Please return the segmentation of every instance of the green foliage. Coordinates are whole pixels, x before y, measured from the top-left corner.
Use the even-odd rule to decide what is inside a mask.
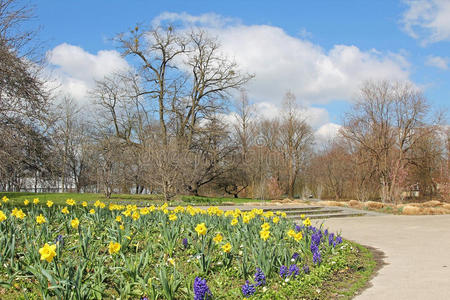
[[[323,262],[320,266],[312,264],[312,255],[309,249],[311,230],[302,228],[304,238],[299,241],[287,236],[287,231],[295,227],[292,221],[279,215],[259,210],[248,212],[233,211],[225,212],[213,207],[206,210],[192,207],[188,208],[179,207],[169,210],[167,206],[143,208],[116,205],[101,207],[101,203],[95,203],[96,206],[68,205],[69,214],[62,213],[63,206],[55,205],[47,207],[42,198],[39,203],[22,207],[26,216],[22,219],[11,215],[16,203],[12,201],[3,204],[0,208],[7,218],[0,222],[0,285],[8,290],[12,299],[37,295],[44,299],[96,299],[109,298],[134,299],[146,296],[150,299],[193,299],[193,282],[196,276],[204,277],[216,299],[236,299],[242,297],[241,286],[247,280],[252,280],[256,267],[262,268],[268,280],[265,290],[259,287],[255,299],[295,299],[312,296],[317,296],[314,291],[332,278],[334,273],[347,269],[359,271],[359,265],[351,260],[357,248],[346,242],[335,249],[325,243],[321,244]],[[309,265],[312,272],[308,275],[303,274],[286,282],[278,275],[279,266],[291,263],[292,252],[299,252],[301,256],[300,263]],[[46,243],[56,246],[56,254],[50,262],[42,260],[39,250]],[[261,229],[269,224],[270,236],[265,242],[260,235]],[[199,234],[195,229],[199,223],[206,223],[207,234]],[[115,241],[121,246],[117,251],[111,250],[108,245]],[[35,218],[42,214],[47,222],[38,225]],[[80,223],[78,227],[73,227],[70,222],[77,217]],[[215,241],[214,237],[220,232],[223,237],[223,241]],[[222,247],[228,242],[232,247],[228,253]],[[234,219],[238,220],[237,224],[230,223]],[[186,246],[181,242],[187,240]],[[170,215],[178,217],[170,219]],[[17,285],[24,288],[16,289]]]

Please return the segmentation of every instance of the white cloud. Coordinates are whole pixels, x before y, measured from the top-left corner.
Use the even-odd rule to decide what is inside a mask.
[[[299,117],[306,120],[307,123],[314,129],[318,128],[329,121],[329,115],[327,110],[322,108],[312,107],[303,107],[298,109]],[[259,118],[266,119],[272,119],[280,117],[282,114],[282,110],[280,106],[270,102],[260,102],[255,104],[255,116]]]
[[[222,45],[223,52],[229,57],[235,59],[242,69],[256,75],[247,87],[250,99],[257,102],[280,103],[286,91],[291,90],[303,105],[309,105],[315,103],[325,103],[337,99],[351,99],[365,79],[390,79],[407,80],[409,76],[409,64],[402,54],[388,53],[381,53],[373,49],[365,52],[353,45],[336,45],[328,51],[317,45],[305,39],[289,35],[280,28],[266,25],[255,25],[249,26],[210,14],[196,17],[187,14],[165,13],[156,18],[158,24],[177,21],[186,24],[191,24],[208,29],[213,36],[217,36]]]
[[[408,8],[403,15],[402,24],[403,22],[404,29],[410,36],[421,41],[422,45],[446,40],[450,40],[450,1],[446,0],[406,0],[405,3],[407,4]]]
[[[95,80],[101,80],[107,75],[120,70],[125,70],[129,69],[128,63],[120,55],[117,51],[111,50],[106,50],[98,51],[97,54],[92,54],[77,46],[67,44],[63,43],[48,52],[48,61],[55,77],[59,83],[61,92],[71,95],[75,99],[80,102],[87,102],[87,91],[94,86]]]
[[[327,141],[331,140],[337,136],[339,129],[343,126],[333,123],[327,123],[323,125],[315,132],[315,134],[316,138],[320,140]]]
[[[449,58],[437,56],[433,56],[431,55],[429,56],[428,56],[425,62],[426,65],[436,67],[443,70],[447,70],[448,68],[449,60],[450,62]]]
[[[167,24],[184,27],[203,26],[210,28],[220,28],[225,26],[229,24],[235,24],[239,23],[239,20],[232,18],[226,18],[214,13],[208,13],[197,16],[191,15],[185,12],[181,13],[164,12],[152,20],[152,25],[156,27],[163,24]]]

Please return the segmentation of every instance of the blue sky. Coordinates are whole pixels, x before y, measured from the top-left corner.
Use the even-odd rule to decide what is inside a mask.
[[[220,38],[227,51],[239,61],[248,61],[253,51],[262,55],[273,72],[274,84],[270,91],[258,93],[257,89],[268,85],[270,76],[258,66],[262,62],[252,59],[243,65],[256,75],[254,84],[250,89],[250,95],[253,101],[264,107],[277,106],[281,100],[286,89],[293,90],[301,104],[317,119],[313,125],[317,128],[327,124],[340,124],[342,112],[348,109],[357,85],[353,82],[363,77],[372,78],[386,77],[396,79],[409,80],[422,87],[433,107],[450,108],[450,1],[436,0],[396,1],[392,0],[362,1],[242,1],[115,1],[111,0],[81,1],[41,0],[32,2],[36,8],[37,22],[42,25],[41,37],[46,43],[50,54],[57,54],[50,64],[61,73],[64,82],[72,84],[70,89],[89,87],[89,73],[76,77],[76,59],[71,63],[70,56],[80,59],[96,60],[98,66],[93,77],[100,76],[102,67],[110,59],[117,64],[121,64],[114,51],[101,56],[100,51],[112,51],[116,49],[110,39],[116,34],[125,31],[140,22],[149,24],[156,19],[185,21],[197,17],[195,24],[212,30]],[[281,57],[293,63],[285,73],[286,64],[274,65],[277,60],[273,57]],[[269,48],[270,41],[275,45]],[[261,41],[267,38],[267,43]]]

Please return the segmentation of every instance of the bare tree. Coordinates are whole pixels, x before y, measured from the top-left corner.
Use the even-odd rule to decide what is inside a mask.
[[[395,187],[401,170],[405,169],[408,163],[408,155],[421,137],[430,133],[431,126],[426,124],[429,108],[425,98],[420,91],[408,83],[382,81],[380,82],[366,82],[361,91],[361,97],[354,106],[351,112],[347,114],[343,129],[341,132],[343,136],[367,154],[366,163],[372,164],[379,181],[382,201],[392,201]]]
[[[294,195],[294,189],[299,173],[304,166],[313,142],[313,135],[311,127],[306,123],[305,118],[301,116],[301,114],[296,105],[295,97],[292,93],[288,92],[285,96],[280,132],[280,140],[279,147],[285,158],[288,175],[287,187],[288,197],[293,199]]]

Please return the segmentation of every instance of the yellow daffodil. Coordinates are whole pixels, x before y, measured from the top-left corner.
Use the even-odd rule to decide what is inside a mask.
[[[122,217],[119,215],[117,215],[115,219],[116,222],[121,222],[122,221]]]
[[[52,201],[48,200],[46,203],[46,204],[49,208],[53,206],[54,203]]]
[[[104,208],[106,207],[106,204],[98,200],[94,203],[94,205],[95,207]]]
[[[309,218],[306,218],[303,222],[304,226],[308,227],[311,226],[311,222]]]
[[[274,217],[272,220],[273,223],[276,224],[280,221],[280,218],[278,217]]]
[[[138,220],[140,217],[140,215],[138,211],[134,211],[132,215],[133,220]]]
[[[126,210],[121,213],[127,217],[129,217],[131,215],[131,211],[130,210]]]
[[[198,234],[199,236],[202,235],[206,235],[207,229],[206,225],[204,224],[206,223],[201,223],[196,226],[195,230]]]
[[[3,196],[2,198],[2,202],[6,203],[7,201],[8,203],[9,199],[7,196]]]
[[[121,225],[118,227],[122,230],[124,230],[124,226],[122,225]]]
[[[260,233],[260,238],[264,240],[265,242],[270,236],[270,231],[265,230],[261,230]]]
[[[4,212],[0,210],[0,222],[2,222],[6,220],[7,218],[7,217],[4,213]]]
[[[11,213],[11,215],[16,217],[17,212],[19,211],[18,208],[15,207],[15,209],[14,207]]]
[[[301,240],[303,236],[301,231],[297,233],[294,235],[294,239],[297,241],[300,241]]]
[[[67,207],[65,207],[60,211],[64,214],[69,214],[69,211]]]
[[[261,225],[262,230],[267,231],[270,229],[270,224],[269,223],[265,223]]]
[[[30,201],[27,199],[24,200],[24,205],[27,206],[29,205]]]
[[[21,220],[25,218],[26,216],[26,214],[21,210],[23,209],[20,209],[17,215],[17,218],[21,219]]]
[[[238,219],[234,218],[233,220],[232,218],[231,225],[234,226],[238,224]]]
[[[292,238],[294,238],[296,234],[296,232],[292,229],[290,229],[287,233],[288,236]]]
[[[45,217],[41,214],[40,215],[36,217],[36,220],[37,224],[42,224],[46,222],[46,221]]]
[[[173,266],[175,266],[175,260],[171,258],[167,258],[169,259],[167,261]]]
[[[56,255],[56,245],[49,245],[46,243],[43,247],[39,249],[39,252],[41,256],[40,260],[45,260],[50,263]]]
[[[118,253],[121,247],[122,246],[118,243],[116,242],[112,242],[112,240],[109,244],[109,248],[108,250],[110,254],[113,254]]]
[[[83,207],[87,207],[88,205],[89,204],[85,201],[83,201],[82,204]]]
[[[66,200],[66,204],[70,205],[68,206],[72,206],[76,205],[76,201],[73,199],[70,198]]]
[[[38,204],[39,202],[39,198],[34,198],[33,201],[34,204]]]
[[[228,253],[231,251],[232,247],[233,246],[229,243],[227,243],[221,247],[223,251],[223,252]]]
[[[26,215],[22,210],[23,209],[18,210],[17,208],[14,208],[12,211],[11,215],[19,219],[24,219]]]
[[[217,244],[218,244],[223,240],[223,236],[219,233],[213,238],[213,241]]]
[[[305,214],[302,214],[300,215],[301,219],[305,219]]]
[[[169,220],[172,221],[178,220],[177,219],[177,215],[175,214],[170,214],[169,216]]]
[[[89,212],[91,214],[95,214],[95,209],[90,209]]]
[[[70,221],[72,222],[70,223],[73,228],[77,229],[78,227],[80,222],[79,222],[78,218],[76,218]]]
[[[249,217],[251,216],[245,215],[244,214],[242,221],[244,222],[242,223],[248,224],[251,218]]]

